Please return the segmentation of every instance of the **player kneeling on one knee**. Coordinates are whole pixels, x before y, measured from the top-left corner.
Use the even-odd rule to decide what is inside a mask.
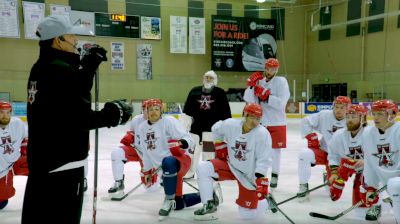
[[[213,191],[213,184],[214,180],[222,181],[227,180],[237,180],[239,191],[239,196],[236,202],[239,206],[239,216],[244,219],[252,219],[256,218],[265,211],[267,204],[265,198],[268,193],[268,179],[263,175],[267,173],[268,163],[272,155],[271,137],[267,129],[260,125],[260,119],[262,116],[262,109],[260,105],[256,104],[247,104],[243,111],[245,120],[231,118],[215,123],[212,127],[212,131],[215,143],[215,155],[216,159],[199,163],[197,170],[197,174],[201,200],[203,204],[202,208],[195,211],[194,214],[196,220],[208,220],[217,219],[216,213],[218,204],[218,199]],[[226,139],[226,142],[221,141]]]

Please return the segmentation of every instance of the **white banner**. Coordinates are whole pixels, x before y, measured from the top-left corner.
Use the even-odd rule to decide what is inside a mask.
[[[141,19],[141,38],[144,39],[149,39],[160,40],[161,38],[161,19],[157,17],[148,17],[142,16]]]
[[[187,53],[187,17],[181,16],[170,16],[170,53]]]
[[[70,18],[71,6],[64,5],[60,5],[50,4],[50,15],[63,15],[67,17],[68,18]]]
[[[18,0],[0,0],[0,37],[9,37],[18,38],[20,37],[19,28],[18,4]]]
[[[192,54],[204,54],[206,53],[205,46],[205,19],[203,18],[189,17],[189,53]]]
[[[138,44],[137,47],[137,79],[140,80],[151,80],[152,78],[152,45],[150,44]]]
[[[124,43],[122,42],[111,42],[111,65],[112,70],[124,70]]]
[[[95,34],[95,16],[93,12],[87,12],[71,10],[70,15],[70,20],[72,25],[84,25],[87,29],[91,31]]]
[[[40,39],[36,35],[37,26],[44,17],[45,9],[45,5],[44,3],[40,3],[23,1],[24,24],[25,39]]]

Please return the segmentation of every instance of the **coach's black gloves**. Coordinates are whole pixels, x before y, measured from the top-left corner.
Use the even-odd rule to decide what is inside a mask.
[[[80,64],[84,70],[91,72],[93,72],[97,69],[101,62],[106,61],[108,60],[106,55],[107,53],[107,51],[102,47],[98,45],[91,45],[91,47],[85,50],[86,52],[83,57],[80,63]]]
[[[133,111],[133,107],[129,104],[126,103],[125,100],[116,100],[109,102],[105,103],[104,108],[103,110],[111,114],[111,122],[110,126],[114,127],[121,124],[125,124],[129,119],[131,116]]]

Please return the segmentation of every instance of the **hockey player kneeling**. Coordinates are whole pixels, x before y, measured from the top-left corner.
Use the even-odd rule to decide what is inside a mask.
[[[239,207],[239,216],[243,219],[255,219],[265,212],[267,205],[265,198],[268,193],[268,179],[264,176],[267,172],[268,164],[272,156],[272,142],[271,137],[267,129],[260,125],[260,120],[262,116],[262,109],[260,105],[256,104],[247,104],[243,110],[244,120],[231,118],[215,123],[212,127],[212,131],[215,142],[215,159],[200,162],[197,169],[198,184],[203,207],[194,212],[195,220],[210,220],[217,219],[216,213],[219,202],[213,193],[213,184],[214,180],[222,181],[227,180],[237,180],[239,191],[239,196],[236,202]],[[226,143],[222,141],[226,139]]]
[[[183,181],[183,177],[188,171],[190,167],[191,161],[187,151],[190,148],[194,145],[192,137],[187,130],[185,130],[178,120],[170,116],[162,116],[162,102],[158,99],[151,99],[147,101],[147,121],[141,123],[138,129],[136,137],[137,145],[143,154],[143,180],[146,185],[150,185],[155,183],[157,177],[156,172],[161,166],[164,191],[165,195],[163,206],[159,211],[160,221],[168,216],[172,210],[178,210],[200,203],[200,195],[196,193],[187,194],[183,195],[182,189]]]

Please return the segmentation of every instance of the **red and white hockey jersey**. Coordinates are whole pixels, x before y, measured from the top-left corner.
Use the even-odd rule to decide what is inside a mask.
[[[363,172],[365,184],[379,189],[379,183],[386,184],[389,179],[393,177],[400,177],[400,123],[396,122],[395,124],[386,130],[384,134],[380,134],[378,129],[375,127],[369,127],[365,128],[362,138],[364,153],[364,170]]]
[[[361,127],[356,136],[352,137],[350,131],[345,128],[341,129],[334,133],[334,134],[328,145],[328,157],[329,165],[334,165],[339,166],[341,158],[345,157],[358,160],[364,158],[362,147],[362,135],[365,128]]]
[[[263,115],[261,119],[261,124],[265,126],[282,126],[287,124],[285,109],[289,98],[290,94],[288,83],[285,77],[275,76],[267,83],[265,78],[259,81],[258,84],[262,87],[271,91],[271,94],[269,95],[268,102],[260,102],[258,98],[254,92],[254,88],[248,87],[245,91],[243,99],[248,103],[257,103],[261,105],[263,109]]]
[[[20,150],[23,139],[27,137],[27,133],[26,126],[19,118],[11,117],[10,122],[5,129],[0,128],[0,178],[4,177],[9,171],[12,167],[13,163],[19,159],[20,155]]]
[[[312,114],[302,119],[301,124],[301,134],[302,138],[315,131],[319,132],[323,136],[320,140],[321,149],[327,152],[328,150],[328,145],[335,131],[346,127],[346,119],[337,120],[332,110],[323,110],[317,113]]]
[[[228,151],[228,163],[232,172],[241,184],[248,189],[254,190],[255,180],[255,173],[259,173],[265,175],[267,174],[267,169],[270,164],[272,155],[272,142],[271,137],[267,129],[263,126],[259,125],[246,134],[242,133],[243,120],[231,118],[216,123],[212,126],[212,130],[214,141],[223,141],[227,143]],[[253,181],[250,184],[248,180]]]
[[[152,168],[158,168],[161,164],[163,158],[171,155],[168,144],[168,140],[174,139],[177,140],[183,139],[186,140],[190,148],[194,147],[194,143],[190,134],[181,124],[176,118],[169,116],[162,116],[162,118],[155,123],[150,125],[148,121],[142,122],[139,126],[137,130],[135,139],[136,145],[143,154],[143,158],[144,170],[148,170]],[[187,155],[189,153],[186,151]]]

